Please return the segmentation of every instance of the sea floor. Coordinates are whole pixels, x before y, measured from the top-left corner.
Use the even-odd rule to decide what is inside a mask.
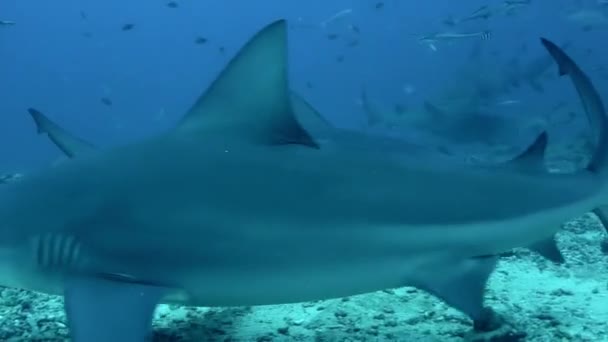
[[[474,334],[471,321],[461,314],[421,291],[411,288],[404,288],[333,300],[286,305],[237,308],[192,308],[162,305],[158,308],[154,324],[154,341],[425,341],[545,341],[549,342],[570,341],[608,341],[608,256],[602,253],[600,245],[606,233],[593,215],[588,214],[565,225],[558,237],[560,247],[567,260],[565,265],[555,265],[526,250],[518,250],[502,259],[490,281],[486,301],[504,320],[503,328],[491,335]],[[0,341],[67,341],[67,334],[62,298],[12,289],[3,289],[0,293]]]

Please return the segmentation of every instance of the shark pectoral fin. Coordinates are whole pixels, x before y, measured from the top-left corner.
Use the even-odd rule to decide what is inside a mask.
[[[292,110],[288,86],[287,27],[285,20],[279,20],[265,27],[246,43],[224,69],[207,90],[196,102],[178,125],[178,129],[197,133],[203,131],[217,131],[221,134],[232,138],[247,139],[257,143],[278,144],[300,144],[314,147],[318,147],[311,137],[298,123]]]
[[[32,117],[36,125],[38,134],[47,134],[53,143],[68,157],[72,158],[76,156],[93,152],[96,148],[90,143],[79,138],[67,131],[44,115],[43,113],[33,108],[29,108],[28,112]]]
[[[597,208],[596,208],[592,211],[598,218],[604,227],[604,228],[608,233],[608,206],[601,206]]]
[[[486,256],[476,258],[466,259],[461,261],[456,264],[448,264],[434,268],[432,272],[426,273],[421,277],[415,281],[411,285],[430,293],[442,300],[447,304],[462,312],[475,321],[482,321],[487,319],[486,315],[488,311],[483,307],[484,294],[487,282],[497,263],[498,258],[495,256]]]
[[[555,237],[552,237],[539,241],[529,246],[530,249],[536,252],[545,258],[555,263],[559,264],[563,264],[566,260],[558,248],[556,242]]]
[[[137,283],[122,282],[100,278],[82,277],[70,277],[66,280],[65,297],[65,309],[70,330],[72,341],[79,342],[83,341],[90,342],[123,342],[146,341],[151,331],[151,324],[156,306],[170,289],[152,285]]]
[[[548,136],[546,132],[542,132],[528,148],[522,153],[510,161],[512,165],[523,170],[538,171],[545,171],[544,161],[544,157],[546,149],[548,142]]]

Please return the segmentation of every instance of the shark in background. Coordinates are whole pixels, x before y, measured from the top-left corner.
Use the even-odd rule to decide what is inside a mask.
[[[338,137],[328,149],[299,123],[292,109],[293,98],[287,78],[287,33],[285,20],[269,24],[249,40],[172,131],[137,143],[104,150],[81,148],[77,158],[0,188],[0,283],[4,285],[64,295],[70,332],[73,341],[145,341],[155,307],[160,302],[202,306],[230,306],[276,304],[338,297],[409,285],[425,290],[478,321],[486,317],[483,298],[486,282],[495,267],[498,254],[512,248],[529,246],[551,238],[563,222],[608,203],[608,122],[602,103],[590,80],[560,48],[545,39],[543,43],[559,65],[560,73],[572,77],[593,127],[597,147],[588,168],[574,174],[548,174],[538,156],[547,144],[544,132],[513,167],[482,168],[434,160],[400,160],[392,154],[360,149]]]
[[[492,112],[488,109],[483,108],[472,98],[470,103],[454,103],[442,102],[441,106],[425,100],[421,109],[410,109],[399,113],[382,109],[379,103],[371,100],[365,89],[361,94],[361,105],[367,120],[367,128],[373,129],[378,128],[400,133],[406,136],[412,136],[410,140],[421,140],[430,145],[434,145],[444,152],[450,151],[451,155],[468,146],[485,149],[500,146],[513,148],[517,150],[522,141],[527,141],[532,137],[538,136],[546,128],[546,118],[535,113],[520,113],[516,117],[508,110],[496,111]]]

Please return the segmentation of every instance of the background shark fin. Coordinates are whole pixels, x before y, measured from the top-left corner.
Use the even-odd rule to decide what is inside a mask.
[[[67,278],[65,293],[65,308],[72,341],[101,342],[109,341],[118,342],[147,341],[152,331],[151,325],[155,308],[162,298],[166,294],[168,289],[151,285],[135,283],[121,282],[99,278]]]
[[[92,144],[77,137],[64,129],[52,121],[41,112],[29,107],[28,112],[32,117],[36,125],[38,134],[46,134],[55,145],[67,156],[71,158],[80,155],[91,153],[96,149]]]
[[[287,27],[285,20],[279,20],[267,26],[253,36],[229,63],[206,91],[183,118],[177,129],[192,131],[220,130],[223,135],[232,135],[236,138],[250,139],[256,142],[272,144],[300,144],[317,147],[310,135],[299,125],[292,111],[288,86]]]
[[[292,91],[291,94],[291,99],[295,116],[299,123],[310,133],[317,139],[321,136],[326,137],[330,137],[337,129],[319,113],[309,102],[296,92]]]
[[[601,206],[597,208],[596,208],[592,211],[598,218],[604,227],[604,228],[608,233],[608,206]]]
[[[510,161],[513,165],[518,168],[535,171],[545,170],[544,161],[544,157],[548,142],[548,135],[546,132],[542,132],[528,148],[522,153]]]
[[[383,115],[379,113],[378,109],[373,105],[369,99],[366,88],[363,86],[361,90],[360,97],[361,105],[364,112],[366,116],[368,126],[375,126],[383,122]]]
[[[418,280],[406,285],[411,285],[430,293],[442,300],[447,304],[462,312],[475,321],[480,321],[485,320],[487,311],[483,306],[484,296],[486,285],[489,278],[496,266],[498,258],[495,256],[486,256],[476,258],[466,259],[454,264],[443,265],[438,267],[434,267],[432,271],[419,275]]]
[[[545,258],[555,263],[559,264],[563,264],[566,260],[560,251],[557,246],[556,241],[554,235],[552,237],[539,241],[529,246],[530,249],[536,252]]]
[[[601,173],[608,175],[608,118],[605,111],[604,105],[595,87],[589,78],[579,67],[562,49],[552,42],[542,37],[541,42],[558,65],[559,75],[569,75],[572,82],[578,93],[584,109],[595,139],[596,148],[587,169],[592,172]]]

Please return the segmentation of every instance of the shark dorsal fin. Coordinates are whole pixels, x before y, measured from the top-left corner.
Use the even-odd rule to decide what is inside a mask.
[[[544,163],[544,159],[545,153],[548,143],[548,136],[546,132],[542,132],[528,148],[523,152],[512,160],[513,165],[519,168],[538,171],[539,170],[545,170]]]
[[[200,132],[217,131],[224,136],[241,139],[247,139],[256,143],[275,144],[299,144],[317,147],[310,135],[299,125],[293,114],[288,86],[287,35],[287,28],[285,20],[279,20],[265,27],[246,43],[184,117],[178,126],[179,130]]]
[[[96,147],[92,144],[84,140],[79,138],[67,131],[44,115],[43,113],[33,108],[29,108],[28,112],[32,117],[36,125],[38,134],[46,134],[49,138],[64,154],[70,158],[73,158],[85,154],[91,153],[96,150]]]

